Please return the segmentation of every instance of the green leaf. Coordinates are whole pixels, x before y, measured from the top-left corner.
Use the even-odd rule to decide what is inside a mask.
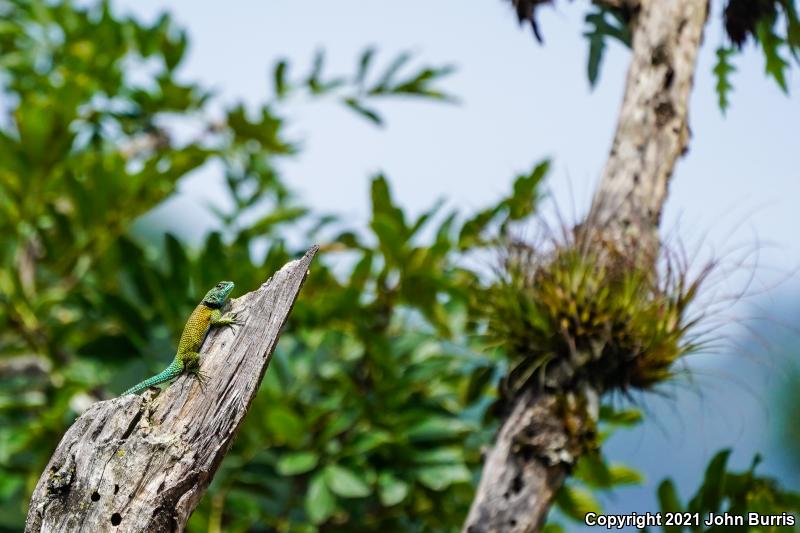
[[[297,445],[306,435],[304,421],[284,405],[275,405],[264,413],[266,427],[270,432],[273,439],[278,443],[285,443]]]
[[[384,472],[379,475],[378,481],[379,497],[382,504],[388,507],[396,505],[404,500],[407,496],[409,492],[409,484],[397,478],[389,472]]]
[[[377,126],[383,126],[383,121],[380,115],[375,111],[366,107],[357,100],[353,98],[346,98],[342,100],[348,107]]]
[[[263,106],[260,111],[260,116],[253,120],[250,119],[243,105],[240,104],[228,111],[227,122],[237,138],[243,143],[252,140],[257,141],[262,147],[267,148],[276,152],[285,153],[291,150],[279,137],[281,120],[272,114],[269,108]]]
[[[457,437],[468,431],[470,427],[467,423],[457,418],[451,418],[439,416],[431,416],[407,430],[406,435],[411,441],[422,441],[446,439]]]
[[[285,96],[289,90],[286,82],[286,73],[288,66],[287,60],[280,60],[275,66],[273,73],[274,92],[279,99]]]
[[[372,217],[370,226],[378,238],[381,250],[387,263],[400,263],[403,259],[403,247],[408,240],[409,230],[406,225],[405,216],[402,210],[393,203],[387,180],[384,176],[378,174],[373,180],[371,185]]]
[[[735,49],[731,47],[719,47],[716,52],[717,60],[713,72],[716,77],[717,81],[715,88],[718,96],[718,103],[720,110],[724,113],[729,106],[729,95],[733,88],[730,82],[730,75],[737,70],[730,61],[730,57],[735,53]]]
[[[602,513],[602,507],[594,497],[591,492],[579,487],[564,485],[556,497],[556,501],[561,511],[574,519],[582,522],[588,513]]]
[[[594,88],[597,82],[599,75],[599,70],[605,50],[605,40],[596,30],[591,33],[585,34],[589,41],[589,50],[587,66],[587,76],[590,83],[590,87]]]
[[[323,91],[323,85],[321,79],[321,75],[324,65],[325,58],[324,51],[320,49],[315,52],[312,68],[306,83],[313,94],[318,94]]]
[[[382,445],[392,441],[392,435],[386,431],[380,430],[368,430],[358,435],[351,444],[346,447],[347,454],[357,455],[361,455],[369,452]]]
[[[441,447],[428,450],[422,450],[417,452],[414,458],[414,462],[421,465],[428,464],[461,464],[464,460],[464,453],[462,447]]]
[[[5,476],[0,477],[0,501],[4,500],[6,501],[16,492],[24,486],[24,479],[20,476],[3,475]]]
[[[354,81],[358,86],[363,86],[373,57],[374,57],[376,51],[372,46],[363,51],[359,59],[358,66]]]
[[[783,6],[786,20],[786,40],[792,54],[795,58],[796,62],[800,65],[800,18],[794,4],[794,0],[784,0],[780,3]]]
[[[379,92],[388,88],[397,73],[411,58],[411,54],[407,52],[404,52],[397,55],[384,72],[377,84],[370,92]]]
[[[445,199],[438,199],[431,208],[421,214],[415,222],[411,226],[409,230],[409,236],[412,237],[418,233],[429,222],[432,217],[434,217],[445,203]]]
[[[607,405],[602,405],[600,411],[600,418],[602,421],[615,426],[631,427],[640,423],[643,419],[641,411],[639,409],[615,410],[611,407]]]
[[[601,456],[596,453],[589,453],[580,458],[575,470],[574,476],[588,485],[592,487],[603,488],[608,488],[612,486],[612,479],[610,470]]]
[[[692,499],[689,505],[689,509],[694,512],[718,512],[721,504],[725,489],[726,468],[727,462],[731,453],[731,449],[724,449],[717,453],[710,462],[706,470],[703,484],[696,495]]]
[[[320,524],[326,521],[332,515],[336,508],[336,501],[334,496],[329,490],[322,473],[319,473],[312,478],[306,495],[305,506],[306,511],[313,524]]]
[[[364,479],[360,477],[353,471],[339,465],[328,465],[324,470],[325,480],[329,489],[334,493],[342,497],[349,498],[358,498],[367,496],[371,493],[371,489]]]
[[[318,458],[316,454],[309,452],[298,452],[283,455],[276,465],[278,472],[283,475],[288,476],[300,474],[307,472],[315,468],[318,463]]]
[[[613,486],[624,485],[638,485],[644,483],[644,477],[639,471],[624,464],[614,464],[609,467],[611,478],[611,482]]]
[[[518,176],[514,182],[512,195],[506,202],[509,209],[509,220],[520,220],[528,216],[534,212],[539,196],[539,186],[549,170],[549,161],[545,160],[534,167],[530,173]]]
[[[775,33],[773,28],[774,24],[774,20],[764,19],[759,22],[757,28],[757,33],[758,39],[762,47],[766,61],[765,68],[766,73],[774,79],[785,93],[789,93],[785,75],[785,71],[788,66],[788,62],[782,58],[779,52],[779,47],[785,45],[786,41]]]
[[[482,243],[481,238],[481,234],[485,231],[502,209],[502,205],[481,211],[465,222],[459,234],[458,242],[460,250],[465,250]]]
[[[666,479],[660,483],[657,491],[660,508],[660,510],[663,514],[683,512],[682,506],[679,500],[676,489],[672,480]],[[683,527],[675,526],[664,527],[667,533],[677,533],[681,531]]]
[[[606,45],[605,40],[607,36],[617,40],[626,46],[630,46],[631,40],[631,33],[625,22],[616,11],[596,6],[595,11],[587,13],[585,20],[590,29],[583,34],[589,42],[589,51],[587,67],[587,75],[592,88],[596,85],[599,75],[599,70],[604,54]],[[611,18],[615,22],[610,22],[607,17]]]
[[[392,199],[387,179],[382,175],[378,175],[372,180],[371,189],[372,210],[374,214],[384,214],[400,227],[406,228],[405,219],[402,210],[395,205]]]
[[[622,464],[608,465],[602,456],[599,453],[585,454],[579,461],[575,471],[574,476],[590,486],[603,489],[609,489],[621,485],[626,485],[639,484],[643,481],[643,477],[637,470]]]
[[[456,70],[451,66],[437,68],[426,68],[409,78],[390,88],[391,94],[405,94],[423,96],[439,100],[455,100],[453,97],[430,88],[431,84],[438,79],[449,75]]]
[[[471,475],[469,470],[462,464],[429,465],[415,470],[416,476],[420,483],[433,490],[440,491],[445,489],[455,483],[471,481]]]
[[[463,395],[463,399],[466,404],[470,404],[484,395],[485,389],[495,375],[495,366],[479,366],[473,370],[468,381]]]
[[[177,40],[169,39],[165,39],[162,43],[161,50],[164,56],[165,63],[169,71],[174,70],[180,63],[185,56],[185,52],[188,42],[188,38],[185,31],[180,31],[177,37]]]

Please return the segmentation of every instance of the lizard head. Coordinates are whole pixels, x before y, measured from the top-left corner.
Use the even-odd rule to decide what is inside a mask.
[[[234,287],[234,283],[230,281],[221,281],[210,290],[208,292],[201,302],[208,307],[217,309],[222,307],[226,299]]]

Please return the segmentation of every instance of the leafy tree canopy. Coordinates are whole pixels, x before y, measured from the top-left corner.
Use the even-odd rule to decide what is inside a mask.
[[[464,267],[463,257],[493,249],[495,238],[533,215],[548,168],[546,161],[514,179],[509,195],[473,215],[446,209],[440,202],[413,219],[393,199],[388,178],[379,174],[371,179],[371,217],[367,228],[353,228],[337,217],[308,210],[283,180],[276,162],[301,155],[300,147],[287,136],[281,106],[295,94],[338,101],[372,123],[383,124],[377,101],[397,96],[446,101],[453,98],[439,87],[451,67],[418,66],[407,53],[388,59],[371,48],[359,55],[352,73],[326,74],[322,52],[298,72],[283,60],[272,69],[275,97],[252,109],[238,103],[212,114],[213,93],[201,84],[177,81],[174,73],[184,59],[188,38],[166,14],[151,25],[115,15],[108,2],[81,7],[69,2],[0,1],[0,84],[6,115],[0,123],[0,403],[0,531],[18,531],[23,523],[28,497],[51,452],[67,426],[93,401],[115,395],[168,360],[186,318],[200,295],[220,279],[236,279],[238,291],[252,290],[312,241],[325,243],[242,430],[189,525],[190,530],[352,531],[356,529],[455,531],[460,527],[472,497],[481,461],[481,447],[489,443],[498,422],[493,406],[514,358],[484,344],[485,323],[470,313],[491,279]],[[132,231],[132,223],[175,193],[178,180],[213,163],[220,169],[233,208],[211,213],[220,228],[194,247],[167,233],[154,243]],[[585,457],[558,500],[559,516],[581,518],[585,509],[598,509],[596,492],[642,482],[641,474],[622,464],[609,464],[599,451]],[[744,491],[757,490],[765,510],[797,506],[796,497],[752,474],[723,474],[725,455],[708,475],[703,490],[736,505]],[[640,412],[602,408],[600,441],[616,430],[639,423]],[[171,129],[183,121],[194,126],[195,135],[179,143]],[[677,506],[668,483],[662,485],[664,507]],[[286,236],[300,234],[304,242],[294,246]],[[747,31],[762,42],[768,34]]]

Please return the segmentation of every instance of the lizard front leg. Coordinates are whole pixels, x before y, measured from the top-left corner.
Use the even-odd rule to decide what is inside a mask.
[[[235,313],[228,312],[223,316],[219,309],[214,309],[211,314],[210,323],[211,326],[231,326],[238,325],[241,323],[238,319]]]

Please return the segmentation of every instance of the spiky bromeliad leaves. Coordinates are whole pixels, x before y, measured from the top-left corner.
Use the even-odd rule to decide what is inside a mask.
[[[711,268],[706,268],[696,277],[690,280],[686,267],[670,257],[665,257],[660,274],[634,265],[621,256],[610,260],[573,243],[541,255],[525,244],[509,247],[500,278],[487,292],[488,296],[480,311],[487,319],[487,341],[500,349],[511,359],[511,369],[501,387],[501,393],[508,398],[527,386],[537,384],[556,391],[566,389],[579,382],[590,383],[597,391],[648,389],[672,376],[674,363],[686,354],[700,349],[694,327],[699,319],[690,317],[686,310]]]

